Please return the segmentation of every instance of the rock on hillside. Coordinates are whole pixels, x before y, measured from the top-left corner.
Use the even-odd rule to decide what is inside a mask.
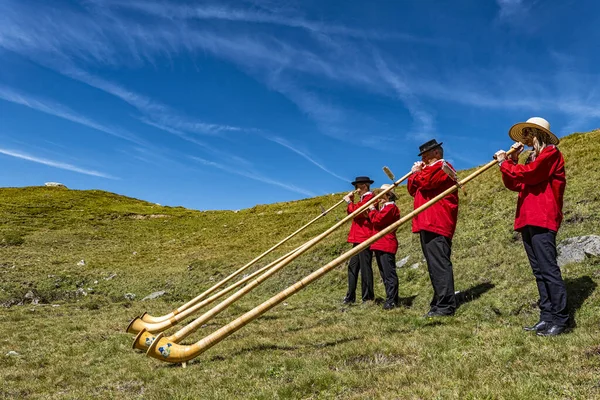
[[[557,260],[560,267],[570,263],[579,262],[583,261],[587,256],[600,256],[600,236],[594,235],[588,235],[584,236],[574,237],[563,240],[557,247],[558,252],[558,256]]]
[[[56,182],[46,182],[45,185],[47,187],[55,187],[68,188],[64,184]]]

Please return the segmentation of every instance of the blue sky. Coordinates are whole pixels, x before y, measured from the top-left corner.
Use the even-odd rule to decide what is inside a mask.
[[[56,180],[76,189],[102,189],[166,205],[205,209],[234,209],[349,190],[352,177],[369,174],[380,185],[388,181],[381,169],[385,164],[401,177],[417,159],[418,145],[432,138],[445,142],[446,156],[459,170],[487,162],[496,150],[509,147],[508,127],[535,115],[547,118],[558,136],[600,128],[600,2],[571,0],[340,1],[284,0],[195,1],[155,0],[0,0],[0,169],[0,186],[28,186]]]

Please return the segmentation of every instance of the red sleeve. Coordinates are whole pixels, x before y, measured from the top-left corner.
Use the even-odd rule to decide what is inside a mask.
[[[371,194],[365,195],[363,199],[357,203],[352,203],[348,204],[347,209],[347,213],[350,214],[352,213],[361,207],[369,201],[374,197],[372,193]],[[366,217],[367,212],[366,210],[364,214]]]
[[[504,184],[506,188],[512,191],[519,192],[525,189],[523,184],[518,182],[512,177],[504,173],[504,172],[501,167],[500,169],[502,173],[502,179]],[[508,159],[501,164],[503,165],[506,163],[510,163],[515,164],[512,160]]]
[[[453,182],[451,178],[442,170],[442,162],[440,162],[430,167],[426,167],[421,171],[411,175],[412,181],[411,183],[414,188],[416,194],[416,189],[429,190],[437,188],[441,186],[449,181]]]
[[[395,222],[399,219],[399,212],[397,207],[393,205],[384,207],[382,210],[371,210],[369,213],[369,217],[371,221],[376,229],[381,230],[385,228]]]
[[[533,162],[525,165],[505,162],[500,166],[503,176],[506,176],[517,184],[526,185],[535,185],[549,179],[554,172],[556,163],[560,158],[560,153],[556,147],[553,146],[543,151]]]
[[[415,196],[418,189],[418,187],[415,183],[415,177],[417,173],[413,173],[413,174],[409,176],[407,184],[407,189],[410,195],[413,197]]]

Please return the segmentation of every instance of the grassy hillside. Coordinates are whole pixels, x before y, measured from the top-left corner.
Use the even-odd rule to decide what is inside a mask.
[[[164,364],[131,350],[132,336],[123,332],[131,318],[147,310],[156,316],[172,310],[283,238],[340,199],[340,194],[286,203],[260,205],[247,210],[203,212],[161,206],[105,192],[36,187],[0,189],[0,305],[0,398],[215,398],[409,398],[524,398],[539,396],[575,399],[600,398],[599,291],[600,261],[592,259],[563,268],[576,327],[570,334],[555,338],[540,338],[522,331],[521,326],[537,321],[535,283],[518,236],[511,231],[517,194],[504,190],[496,167],[467,186],[467,195],[462,194],[459,221],[453,247],[456,286],[462,303],[454,319],[423,320],[432,292],[418,242],[407,224],[400,228],[397,260],[409,255],[408,265],[420,263],[419,268],[399,268],[400,292],[405,307],[384,313],[379,305],[341,306],[346,287],[346,266],[340,267],[196,359],[185,369]],[[567,163],[568,184],[565,199],[565,220],[558,239],[587,234],[600,234],[600,131],[564,137],[560,145]],[[345,242],[347,225],[190,337],[186,343],[194,342],[351,248]],[[263,265],[328,228],[346,213],[342,206],[259,264]],[[403,214],[412,209],[410,198],[401,187],[399,205]],[[141,301],[144,296],[162,289],[168,293],[157,300]],[[384,297],[383,285],[377,281],[376,296]],[[32,294],[40,304],[30,304]]]

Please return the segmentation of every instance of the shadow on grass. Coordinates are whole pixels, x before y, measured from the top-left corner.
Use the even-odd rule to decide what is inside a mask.
[[[231,358],[245,353],[252,353],[260,351],[272,351],[277,350],[286,351],[290,351],[300,349],[296,346],[286,346],[273,344],[269,343],[259,344],[252,346],[244,348],[238,351],[231,354]]]
[[[252,346],[244,348],[238,351],[231,354],[231,358],[245,353],[251,353],[261,351],[275,351],[273,350],[290,351],[297,350],[305,346],[285,346],[269,343],[259,344]],[[342,338],[334,340],[321,343],[315,343],[310,345],[310,347],[319,348],[324,348],[331,347],[350,342],[362,339],[362,337],[350,337],[348,338]]]
[[[415,299],[418,295],[412,295],[414,296],[404,297],[399,297],[398,305],[407,308],[411,308]],[[385,299],[379,297],[375,299],[375,304],[379,305],[383,305],[385,303]]]
[[[398,305],[407,308],[411,308],[415,299],[418,296],[416,295],[412,295],[414,296],[404,297],[400,297],[399,300]]]
[[[581,308],[586,299],[593,293],[597,286],[590,276],[581,276],[577,278],[569,278],[565,279],[565,282],[567,293],[568,308],[571,328],[575,328],[576,324],[575,315],[578,309]]]
[[[355,337],[343,338],[327,342],[321,343],[317,343],[311,346],[317,348],[321,348],[332,347],[337,345],[346,343],[358,340],[363,338],[362,337]]]
[[[471,301],[478,299],[482,295],[490,290],[496,286],[490,282],[484,282],[476,285],[464,291],[459,292],[456,296],[457,308]]]

